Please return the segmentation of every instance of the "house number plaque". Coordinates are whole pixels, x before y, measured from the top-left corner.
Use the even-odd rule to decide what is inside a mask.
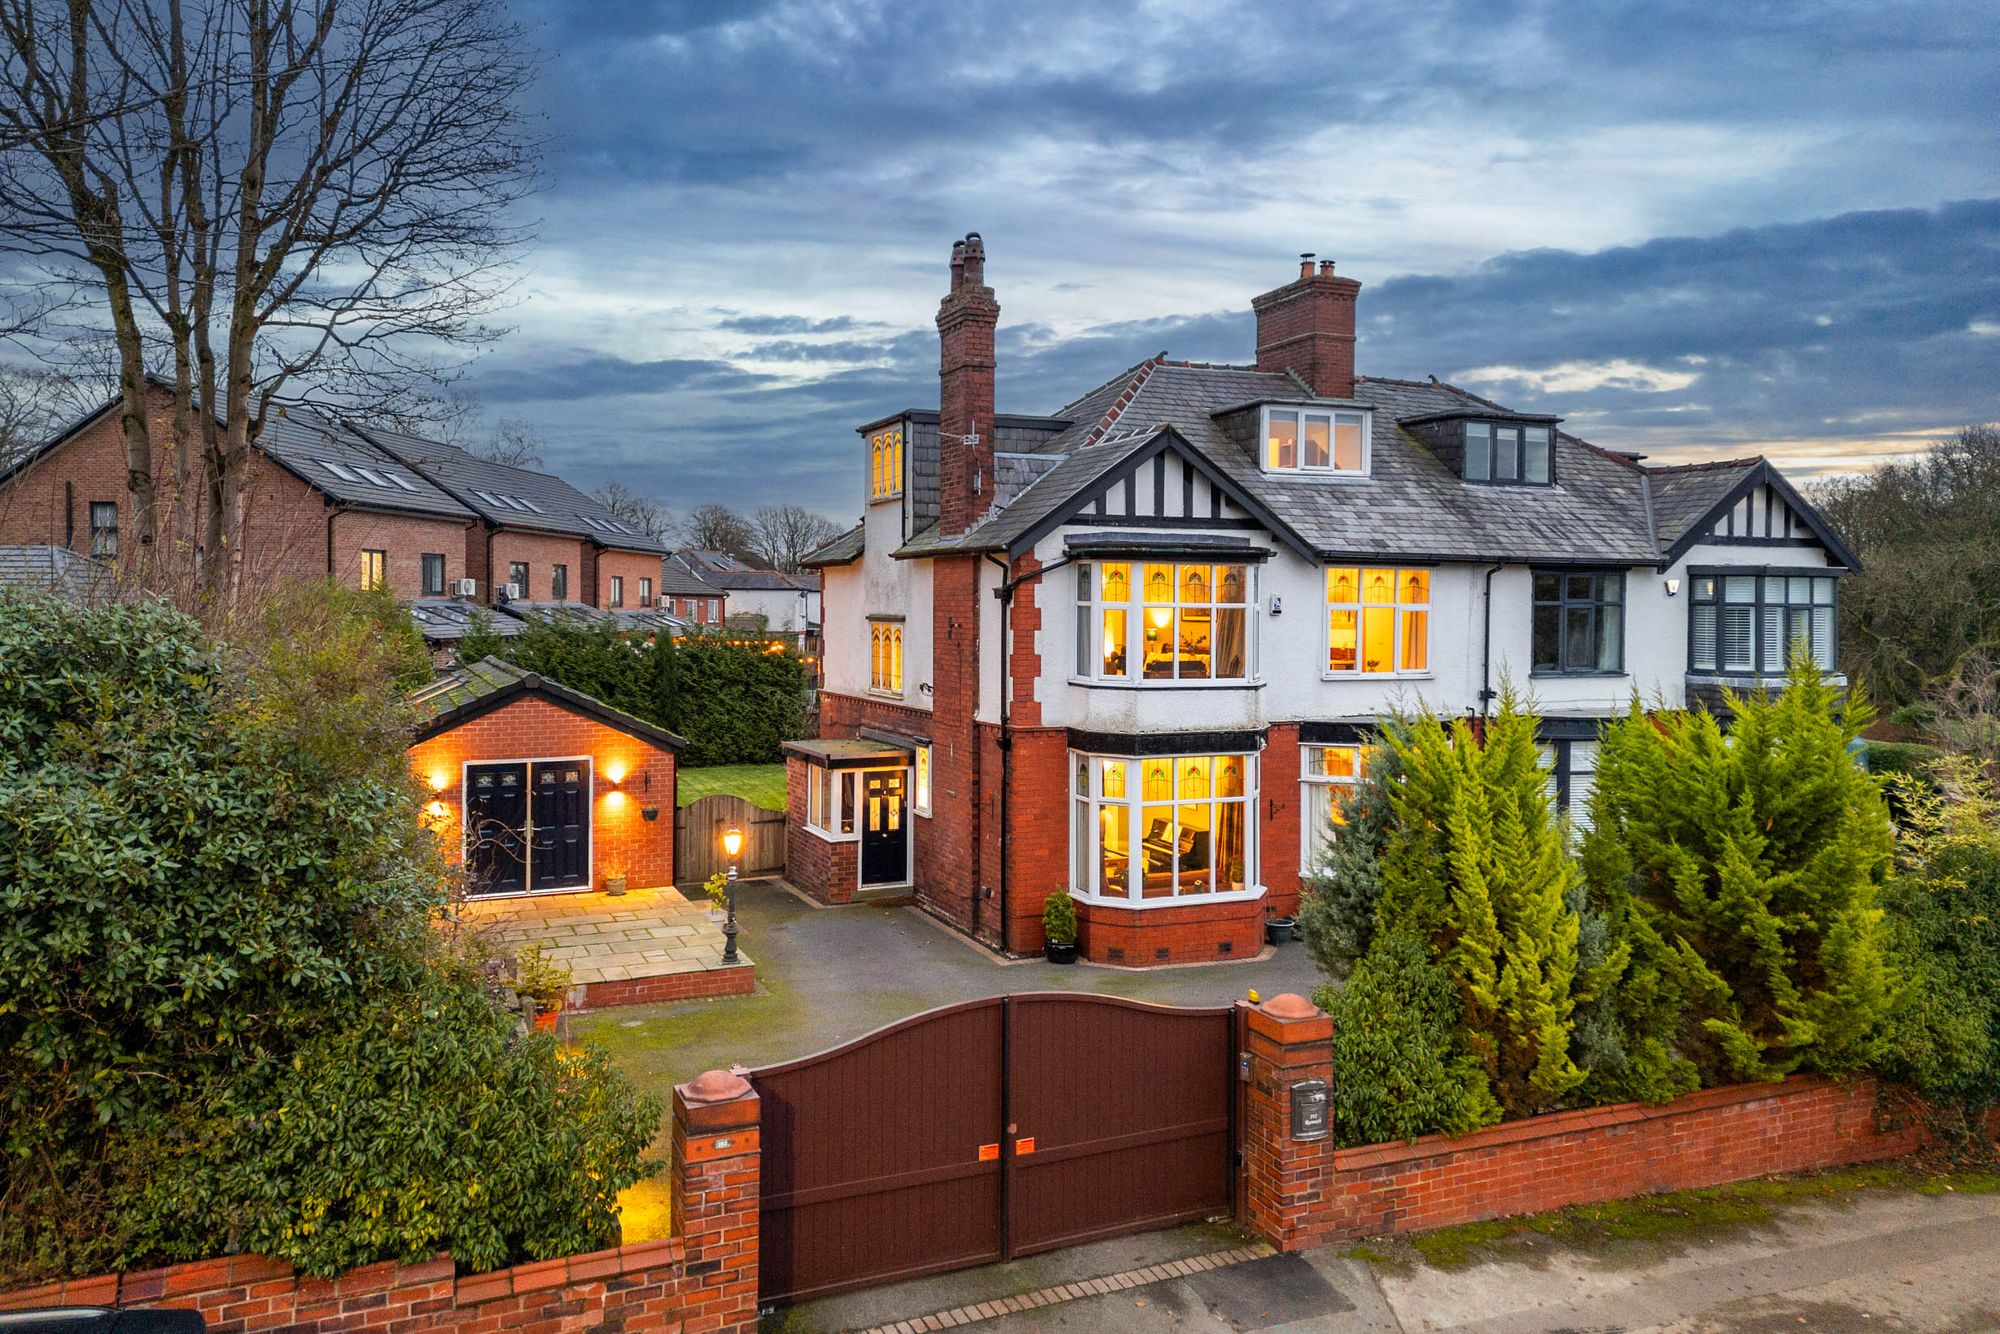
[[[1328,1115],[1328,1087],[1326,1081],[1319,1079],[1311,1079],[1294,1083],[1290,1089],[1290,1138],[1299,1141],[1324,1139],[1329,1132]]]

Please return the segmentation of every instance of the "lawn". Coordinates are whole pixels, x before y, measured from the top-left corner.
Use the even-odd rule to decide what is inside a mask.
[[[784,763],[755,765],[743,764],[680,769],[678,776],[679,805],[685,806],[704,797],[719,794],[739,796],[766,810],[783,811],[786,807],[786,773]]]

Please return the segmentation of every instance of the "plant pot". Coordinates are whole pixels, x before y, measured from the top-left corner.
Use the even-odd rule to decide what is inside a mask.
[[[1055,964],[1067,965],[1076,963],[1079,953],[1079,945],[1076,941],[1058,942],[1045,940],[1044,951],[1046,960]]]
[[[552,1033],[556,1031],[561,1010],[560,1006],[545,1008],[538,1007],[533,1020],[534,1028],[539,1031]]]
[[[1294,938],[1295,922],[1291,917],[1274,917],[1266,919],[1265,928],[1267,943],[1275,946],[1286,942]]]
[[[610,875],[605,878],[605,893],[609,896],[621,896],[627,893],[627,877],[623,875]]]

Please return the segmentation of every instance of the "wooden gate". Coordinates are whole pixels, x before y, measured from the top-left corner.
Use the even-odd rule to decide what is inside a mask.
[[[745,839],[738,862],[739,874],[744,877],[781,873],[786,867],[786,813],[762,808],[741,797],[728,794],[714,794],[677,809],[674,848],[676,884],[699,885],[717,871],[726,871],[729,861],[721,846],[722,835],[732,826],[742,830]]]
[[[749,1073],[762,1099],[761,1301],[796,1300],[1034,1253],[1070,1244],[1230,1212],[1234,1182],[1234,1020],[1231,1008],[1180,1009],[1083,994],[1032,993],[973,1001],[926,1012],[824,1053]]]

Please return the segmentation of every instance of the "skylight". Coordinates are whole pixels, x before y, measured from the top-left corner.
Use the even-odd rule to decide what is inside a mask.
[[[357,465],[357,471],[371,483],[385,489],[391,488],[392,484],[386,475],[368,467]]]
[[[331,460],[321,459],[318,462],[332,474],[338,478],[351,482],[361,480],[352,472],[342,465]]]

